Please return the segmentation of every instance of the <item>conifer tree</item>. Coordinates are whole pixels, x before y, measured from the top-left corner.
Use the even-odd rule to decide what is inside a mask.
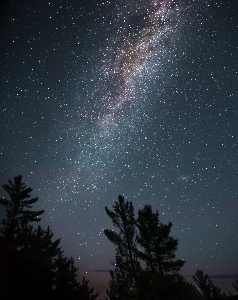
[[[136,237],[136,240],[139,245],[143,247],[144,250],[138,252],[138,257],[145,261],[148,269],[149,270],[160,275],[165,275],[171,273],[177,273],[180,269],[186,262],[179,259],[175,260],[175,252],[177,249],[178,244],[178,240],[170,236],[171,226],[172,228],[172,224],[170,221],[167,226],[166,224],[162,224],[159,220],[159,215],[157,211],[153,213],[150,205],[145,205],[144,208],[138,211],[138,217],[136,223],[139,231]]]
[[[41,220],[39,216],[44,213],[44,210],[34,211],[32,209],[32,204],[34,204],[38,201],[38,197],[29,199],[32,188],[26,186],[22,181],[22,175],[14,176],[14,182],[8,179],[8,184],[3,184],[3,188],[6,192],[9,195],[10,199],[0,198],[0,204],[6,208],[6,218],[2,220],[1,236],[6,239],[13,239],[18,230],[25,228],[33,222],[38,222]]]
[[[215,300],[224,299],[226,296],[224,292],[218,287],[214,285],[212,281],[208,276],[207,274],[204,275],[202,270],[200,270],[198,269],[193,277],[194,282],[197,284],[201,298],[207,300]]]
[[[98,292],[94,294],[94,288],[90,288],[88,284],[89,284],[89,281],[84,278],[86,277],[83,277],[81,284],[80,282],[79,290],[79,294],[80,296],[76,299],[81,300],[95,300],[99,295],[99,293]]]
[[[112,220],[114,226],[116,227],[117,231],[105,229],[104,232],[108,239],[115,245],[116,251],[115,261],[113,262],[115,269],[110,271],[111,279],[107,291],[107,295],[110,300],[128,299],[152,300],[156,299],[171,300],[198,299],[197,291],[195,287],[187,282],[178,272],[186,262],[175,258],[175,251],[177,250],[178,240],[170,236],[172,224],[170,221],[168,225],[160,223],[158,211],[153,213],[150,205],[145,205],[144,208],[138,211],[138,218],[135,219],[133,206],[131,202],[125,202],[124,197],[120,196],[113,207],[114,211],[109,210],[106,206],[106,213]],[[146,270],[142,269],[138,260],[143,261],[146,265]]]
[[[107,207],[105,208],[107,215],[112,219],[113,225],[117,228],[118,232],[111,230],[106,229],[104,232],[108,239],[115,245],[116,249],[116,259],[117,269],[115,274],[111,270],[112,280],[111,284],[115,283],[114,277],[121,278],[120,282],[123,283],[123,278],[127,278],[127,281],[131,284],[130,288],[136,288],[137,274],[139,268],[139,264],[137,258],[135,254],[136,250],[135,237],[135,225],[134,208],[132,202],[124,201],[124,196],[118,195],[118,201],[115,201],[115,205],[113,207],[114,211],[109,210]],[[117,281],[118,285],[119,281]]]
[[[131,275],[131,271],[130,262],[125,258],[117,254],[116,254],[114,263],[112,264],[115,266],[115,270],[109,270],[110,276],[111,274],[111,279],[109,283],[109,287],[107,288],[106,293],[110,300],[119,299],[134,299],[133,294],[136,295],[138,294],[138,290],[134,283],[133,278]]]
[[[33,224],[40,221],[40,215],[44,213],[44,210],[35,211],[31,207],[38,201],[38,197],[32,199],[30,195],[32,188],[28,187],[23,183],[21,175],[14,177],[14,181],[8,180],[8,184],[3,184],[3,188],[8,195],[10,199],[0,198],[0,204],[5,207],[6,217],[1,221],[0,236],[0,269],[4,274],[1,283],[4,287],[2,293],[3,299],[14,299],[17,295],[19,298],[24,295],[24,299],[31,299],[33,294],[36,299],[49,296],[54,282],[54,260],[61,251],[59,246],[60,240],[52,241],[53,232],[48,227],[46,231],[40,227],[34,228]]]
[[[238,292],[238,280],[235,280],[232,284],[233,288],[237,291],[235,292]]]
[[[72,257],[69,260],[67,257],[63,257],[63,255],[59,255],[56,261],[56,266],[55,283],[55,295],[58,296],[53,298],[57,298],[60,297],[62,298],[75,299],[77,293],[77,289],[79,286],[79,284],[76,279],[77,275],[77,269],[74,265],[74,261]]]
[[[74,261],[72,257],[70,259],[62,256],[64,255],[59,255],[56,261],[56,272],[55,276],[54,289],[52,295],[53,295],[52,300],[64,299],[71,300],[94,300],[98,297],[99,293],[94,293],[94,289],[88,286],[89,281],[84,278],[80,284],[77,280],[77,273],[78,269],[74,265]]]
[[[93,300],[97,298],[98,293],[94,294],[93,289],[88,286],[88,281],[84,280],[80,284],[76,279],[78,269],[74,266],[74,262],[72,258],[63,257],[63,252],[60,246],[60,239],[53,240],[53,232],[48,226],[46,230],[39,225],[35,228],[32,223],[41,221],[39,217],[45,210],[36,211],[32,210],[32,204],[36,203],[38,198],[30,198],[31,188],[27,187],[22,181],[22,175],[14,177],[14,183],[10,179],[7,184],[3,184],[3,188],[8,194],[11,199],[0,198],[0,202],[6,209],[6,217],[2,222],[2,226],[0,232],[0,299],[9,300],[21,299],[30,300],[57,300],[61,299],[74,300]]]

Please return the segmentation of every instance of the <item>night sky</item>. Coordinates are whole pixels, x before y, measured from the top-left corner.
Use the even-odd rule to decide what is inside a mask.
[[[45,209],[41,224],[52,228],[55,238],[61,237],[61,244],[67,256],[73,256],[75,263],[79,268],[79,278],[85,275],[97,292],[104,289],[110,278],[108,271],[115,254],[114,246],[104,236],[103,229],[112,229],[112,224],[105,211],[105,206],[111,208],[120,193],[133,203],[136,211],[146,204],[151,204],[154,211],[158,209],[161,222],[173,222],[172,235],[180,241],[176,257],[187,261],[180,274],[193,275],[198,267],[210,275],[225,275],[238,274],[238,62],[238,1],[206,1],[198,0],[182,1],[163,0],[52,0],[16,1],[10,0],[1,5],[0,27],[1,31],[0,56],[0,142],[0,184],[22,173],[24,182],[33,189],[32,196],[40,196],[36,209]],[[226,289],[232,291],[232,279]],[[1,218],[5,213],[1,207]]]

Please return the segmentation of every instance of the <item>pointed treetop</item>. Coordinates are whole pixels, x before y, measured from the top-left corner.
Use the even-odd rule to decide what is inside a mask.
[[[38,201],[38,197],[32,198],[30,200],[30,193],[32,192],[32,188],[26,186],[24,182],[22,182],[22,175],[14,176],[14,182],[8,179],[8,184],[3,184],[3,188],[6,192],[9,195],[10,199],[2,198],[0,196],[0,204],[5,207],[6,214],[6,218],[2,222],[3,227],[1,229],[3,236],[7,237],[13,237],[17,229],[24,226],[28,226],[30,222],[38,222],[41,220],[39,216],[44,213],[44,210],[34,211],[32,209],[32,205]]]

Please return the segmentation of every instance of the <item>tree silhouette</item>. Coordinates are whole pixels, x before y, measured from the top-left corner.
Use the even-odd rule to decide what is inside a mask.
[[[81,300],[95,300],[99,295],[99,293],[94,294],[94,288],[90,288],[88,285],[89,281],[84,278],[86,277],[83,277],[83,279],[81,283],[80,284],[79,289],[79,293],[80,297],[76,299]]]
[[[148,270],[156,273],[160,275],[163,275],[171,273],[177,273],[180,269],[185,263],[185,261],[179,260],[174,260],[178,244],[178,240],[170,236],[171,226],[172,228],[172,224],[170,221],[167,225],[160,223],[158,211],[153,213],[150,205],[145,205],[143,209],[139,210],[136,225],[138,227],[139,231],[136,237],[137,243],[144,248],[144,251],[138,251],[138,256],[146,263]]]
[[[187,282],[182,276],[178,274],[160,275],[156,273],[147,270],[143,270],[140,275],[139,281],[140,287],[140,299],[147,300],[154,300],[158,299],[167,300],[182,300],[186,299],[191,300],[200,300],[196,287],[190,283]]]
[[[76,299],[79,285],[78,281],[76,280],[77,274],[77,269],[74,265],[74,261],[72,257],[69,259],[60,255],[59,255],[56,261],[56,270],[54,294],[54,298],[56,299],[60,297],[60,298],[65,299]]]
[[[138,211],[138,218],[135,220],[134,209],[132,202],[124,201],[124,197],[119,195],[118,200],[113,207],[114,211],[109,210],[106,206],[106,213],[112,220],[114,226],[116,227],[117,231],[105,229],[104,232],[108,239],[115,245],[116,251],[115,261],[113,262],[115,269],[110,271],[111,279],[107,291],[107,295],[111,300],[118,299],[171,299],[183,299],[189,296],[192,299],[196,299],[196,288],[185,281],[181,276],[177,274],[180,269],[186,262],[175,258],[175,251],[177,250],[178,240],[170,236],[172,224],[170,221],[168,225],[159,223],[158,212],[153,213],[150,205],[145,205],[144,208]],[[141,269],[140,261],[146,264],[146,270]]]
[[[138,292],[138,288],[135,285],[135,283],[131,274],[131,267],[129,262],[128,259],[124,258],[116,253],[114,264],[115,268],[114,270],[109,270],[110,276],[111,274],[111,279],[108,285],[109,285],[106,291],[107,296],[112,300],[117,299],[137,299]],[[137,271],[139,272],[139,267]]]
[[[128,273],[132,281],[132,286],[136,287],[137,271],[138,267],[139,267],[135,253],[136,252],[135,235],[135,225],[134,208],[132,202],[124,201],[124,196],[118,195],[118,201],[115,201],[115,205],[113,206],[114,212],[105,207],[106,213],[110,217],[112,221],[114,226],[118,229],[118,233],[112,230],[106,229],[105,228],[104,232],[106,236],[109,240],[111,242],[115,245],[116,249],[117,257],[121,257],[120,261],[126,262],[128,266]],[[120,268],[120,265],[117,267]]]
[[[60,253],[55,261],[55,269],[54,284],[52,293],[51,300],[65,299],[70,300],[93,300],[98,297],[99,293],[94,293],[94,289],[89,287],[88,282],[84,277],[80,284],[77,280],[77,273],[78,269],[74,265],[74,261],[72,257],[70,258],[64,257]]]
[[[3,238],[9,239],[13,239],[15,234],[16,234],[17,230],[21,230],[26,227],[32,222],[39,222],[41,219],[38,217],[45,212],[43,211],[45,210],[35,211],[32,210],[32,205],[38,201],[38,197],[30,199],[30,193],[32,192],[32,188],[26,186],[22,181],[22,175],[14,176],[14,182],[8,179],[8,184],[3,184],[3,188],[7,193],[11,199],[0,198],[0,204],[6,207],[6,219],[2,219],[2,227],[0,232]]]
[[[193,277],[194,282],[196,283],[199,289],[200,295],[202,299],[209,300],[216,300],[223,299],[226,297],[225,293],[222,292],[220,288],[216,287],[213,283],[209,278],[207,274],[204,275],[202,270],[200,270],[198,269]]]
[[[238,280],[235,280],[232,284],[233,288],[237,291],[235,292],[238,292]]]
[[[38,201],[38,198],[29,199],[32,189],[26,186],[22,181],[22,175],[14,177],[14,184],[10,179],[3,187],[10,197],[10,201],[4,198],[0,198],[0,202],[6,209],[6,217],[2,222],[2,226],[0,229],[0,299],[9,300],[18,299],[33,300],[57,300],[61,299],[74,300],[93,300],[97,298],[98,293],[94,294],[93,289],[88,286],[88,281],[84,280],[80,284],[76,279],[78,269],[74,266],[74,262],[72,258],[63,257],[63,252],[60,246],[60,239],[53,240],[53,232],[48,226],[46,230],[39,225],[35,228],[33,224],[40,221],[39,217],[45,210],[36,211],[32,210],[32,205]]]
[[[6,216],[1,223],[2,225],[0,229],[0,266],[1,272],[5,275],[2,276],[2,284],[4,288],[0,291],[4,295],[3,299],[14,299],[17,292],[19,295],[25,295],[26,300],[34,288],[35,293],[40,288],[42,293],[45,291],[47,284],[41,287],[39,285],[41,272],[44,268],[44,264],[39,263],[40,269],[36,267],[39,256],[33,254],[33,249],[38,251],[40,240],[33,228],[32,223],[41,221],[40,220],[39,216],[44,213],[44,210],[36,211],[32,210],[32,204],[35,204],[38,200],[38,198],[30,198],[30,193],[32,192],[32,188],[26,186],[22,181],[22,176],[20,175],[14,177],[14,182],[8,179],[8,184],[3,184],[3,188],[9,196],[10,199],[0,198],[0,204],[5,206]]]

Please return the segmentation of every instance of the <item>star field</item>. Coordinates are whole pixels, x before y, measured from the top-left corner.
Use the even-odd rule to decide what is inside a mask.
[[[114,249],[104,235],[103,230],[112,226],[106,215],[104,206],[111,208],[120,193],[134,204],[136,210],[147,204],[151,204],[154,210],[158,209],[161,221],[173,223],[172,235],[179,240],[178,257],[187,261],[182,270],[182,275],[192,275],[198,267],[210,275],[221,275],[237,274],[238,226],[237,207],[238,151],[238,6],[236,1],[169,0],[93,1],[53,1],[29,2],[23,0],[18,3],[10,0],[1,7],[1,31],[0,108],[1,116],[0,179],[1,184],[21,173],[24,180],[33,190],[34,196],[39,196],[38,207],[47,210],[41,219],[44,226],[50,225],[56,237],[61,237],[61,243],[67,255],[73,257],[79,269],[79,277],[86,276],[95,290],[104,290],[110,278],[107,271],[114,256]],[[231,282],[224,289],[232,291]]]

